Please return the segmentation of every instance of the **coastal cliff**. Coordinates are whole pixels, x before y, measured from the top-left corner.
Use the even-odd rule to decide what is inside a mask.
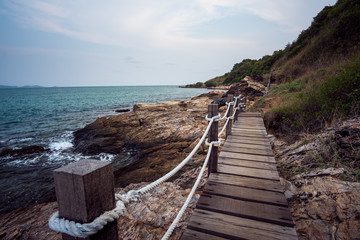
[[[171,170],[183,159],[188,155],[202,135],[207,125],[206,117],[208,105],[214,99],[222,97],[225,92],[217,91],[202,97],[195,97],[190,100],[164,102],[152,104],[139,103],[134,105],[132,112],[127,113],[106,118],[101,118],[74,133],[75,139],[74,143],[76,151],[86,154],[111,153],[113,154],[122,153],[122,155],[130,155],[133,157],[126,167],[116,167],[115,176],[115,185],[119,187],[124,187],[131,183],[135,183],[155,180]],[[199,152],[186,167],[183,171],[197,166],[197,162],[204,158],[204,148],[200,148]],[[225,111],[221,107],[220,112]]]

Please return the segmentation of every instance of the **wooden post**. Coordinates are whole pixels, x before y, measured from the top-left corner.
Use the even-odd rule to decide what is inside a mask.
[[[218,152],[218,147],[214,146],[213,146],[211,154],[209,159],[208,168],[208,175],[209,177],[211,173],[213,173],[217,172]],[[208,136],[208,141],[210,142],[214,141],[218,141],[218,122],[216,121],[214,121],[209,131]],[[218,104],[209,104],[208,107],[208,117],[218,116]]]
[[[113,169],[112,163],[95,160],[82,160],[57,169],[53,171],[54,176],[56,195],[59,208],[59,217],[81,223],[87,223],[92,222],[95,218],[99,216],[104,212],[115,208],[115,201]],[[117,221],[107,224],[100,232],[85,239],[98,240],[113,239],[117,240],[118,236]],[[62,234],[63,240],[69,240],[80,239],[66,234]]]
[[[226,129],[226,139],[230,134],[231,136],[231,132],[233,120],[231,119],[230,118],[227,126]],[[228,112],[227,117],[232,116],[233,112],[233,105],[230,105],[229,108],[230,108]],[[234,98],[235,97],[231,94],[228,94],[227,97],[227,102],[232,102]]]
[[[235,107],[235,110],[234,123],[238,120],[238,115],[240,111],[239,112],[238,107],[240,102],[240,98],[238,98],[237,99],[236,103],[234,107]],[[235,92],[235,96],[239,97],[237,96],[239,96],[239,93],[237,92]]]

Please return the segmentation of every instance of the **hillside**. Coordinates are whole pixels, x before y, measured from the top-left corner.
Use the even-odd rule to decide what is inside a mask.
[[[246,76],[250,76],[257,81],[266,85],[271,77],[271,89],[268,95],[259,99],[250,110],[261,110],[264,114],[268,130],[276,135],[295,140],[300,132],[317,132],[336,120],[359,114],[360,106],[360,1],[344,0],[339,0],[334,6],[327,6],[314,18],[310,27],[300,33],[297,39],[283,49],[275,51],[272,55],[267,55],[258,60],[244,59],[241,63],[236,63],[231,71],[223,75],[223,84],[233,84],[238,82]]]

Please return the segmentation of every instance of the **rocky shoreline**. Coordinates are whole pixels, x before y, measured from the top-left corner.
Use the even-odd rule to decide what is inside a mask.
[[[285,195],[291,209],[296,230],[300,239],[360,239],[360,182],[360,173],[351,171],[353,164],[360,164],[359,156],[360,138],[360,116],[346,121],[340,122],[316,135],[304,134],[299,141],[291,144],[281,139],[273,138],[273,149],[277,162]],[[133,160],[128,166],[115,168],[116,192],[124,193],[131,189],[138,188],[159,177],[173,168],[192,150],[206,127],[207,122],[204,118],[207,113],[207,105],[214,100],[225,97],[223,92],[215,92],[183,101],[175,101],[152,104],[136,104],[131,112],[107,118],[101,118],[74,133],[76,151],[91,154],[103,152],[126,155]],[[205,157],[206,149],[204,145],[185,168],[169,182],[161,184],[152,194],[146,194],[141,203],[130,204],[125,215],[119,219],[118,224],[121,239],[159,239],[165,232],[183,203],[197,175],[200,164]],[[48,217],[57,209],[57,204],[54,202],[35,205],[13,211],[0,216],[0,239],[61,239],[61,235],[50,231],[47,226]],[[263,95],[265,87],[248,78],[229,88],[228,93],[241,92],[245,97],[248,109],[255,99]],[[179,239],[189,219],[201,192],[200,188],[180,224],[176,229],[172,239]],[[221,114],[225,111],[225,107],[220,107]],[[207,181],[203,178],[202,187]]]

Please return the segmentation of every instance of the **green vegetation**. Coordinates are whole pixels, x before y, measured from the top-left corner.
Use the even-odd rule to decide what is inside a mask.
[[[266,73],[270,72],[271,69],[275,62],[282,56],[283,52],[283,50],[278,50],[280,51],[275,51],[272,56],[267,55],[258,60],[245,59],[240,63],[236,63],[230,73],[227,74],[225,80],[224,79],[224,84],[229,84],[233,83],[238,82],[242,79],[247,76],[260,76]]]
[[[200,88],[204,87],[204,83],[200,82],[198,82],[194,84],[189,84],[184,87],[193,88]]]
[[[300,83],[295,81],[290,83],[282,84],[272,90],[272,94],[285,94],[287,98],[284,104],[274,109],[265,115],[269,120],[275,121],[278,126],[281,125],[281,129],[277,129],[284,132],[315,131],[319,130],[324,126],[335,118],[342,118],[347,116],[360,114],[360,56],[353,61],[344,66],[344,68],[340,69],[337,75],[329,78],[317,88],[309,89],[298,92],[297,91],[303,89]],[[270,127],[277,127],[270,124]],[[292,92],[291,96],[288,92]]]
[[[216,87],[218,84],[213,80],[208,80],[210,81],[206,81],[205,84],[206,87]]]

